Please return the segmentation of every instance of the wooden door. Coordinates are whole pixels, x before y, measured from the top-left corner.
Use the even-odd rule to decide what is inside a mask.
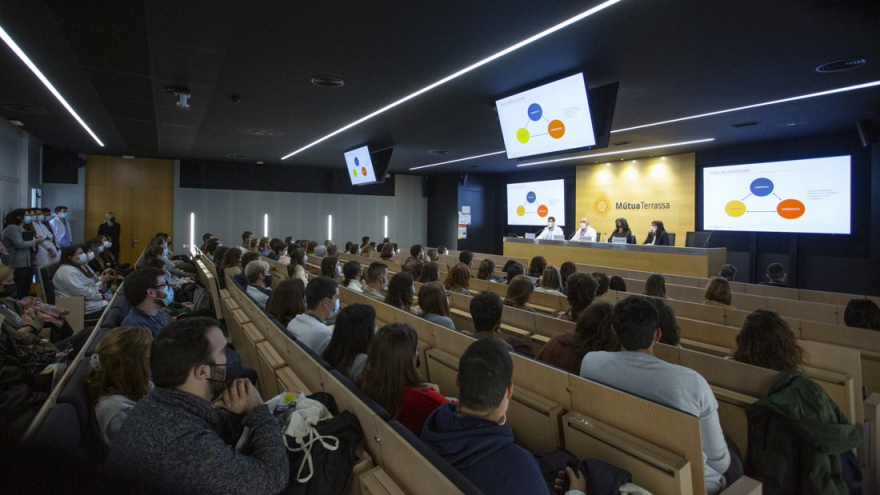
[[[160,232],[171,232],[173,224],[173,162],[169,160],[141,159],[126,159],[118,157],[90,155],[87,160],[86,179],[86,240],[95,236],[106,212],[112,211],[121,227],[120,246],[120,263],[134,263],[155,233]]]

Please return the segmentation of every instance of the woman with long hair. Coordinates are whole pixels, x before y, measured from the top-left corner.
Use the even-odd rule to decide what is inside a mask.
[[[419,311],[413,305],[415,297],[414,282],[412,275],[407,272],[399,272],[393,276],[388,284],[386,296],[384,302],[397,308],[418,315]]]
[[[279,321],[282,325],[286,327],[292,319],[306,311],[305,302],[305,286],[300,279],[295,278],[282,281],[272,292],[266,304],[266,310]]]
[[[241,250],[237,248],[229,248],[226,252],[219,266],[219,271],[223,272],[228,269],[232,269],[231,277],[241,272],[241,258],[243,254]]]
[[[419,307],[422,309],[422,317],[431,322],[445,327],[450,329],[455,330],[455,325],[449,316],[450,314],[449,302],[445,288],[440,282],[435,281],[426,283],[421,286],[418,296]]]
[[[96,349],[90,360],[90,369],[85,379],[88,392],[93,404],[101,439],[105,446],[109,447],[122,426],[128,414],[138,401],[148,393],[151,388],[149,366],[151,344],[153,339],[149,329],[137,327],[119,327],[110,331],[100,340]]]
[[[523,310],[534,312],[536,311],[527,304],[534,290],[534,286],[531,280],[527,277],[522,275],[517,275],[508,285],[508,289],[504,301],[504,305]]]
[[[612,233],[608,238],[608,242],[612,243],[614,238],[619,237],[625,239],[627,244],[634,244],[635,240],[630,229],[626,218],[621,217],[615,220],[615,229]]]
[[[737,361],[778,371],[800,371],[805,363],[806,353],[797,342],[797,338],[787,322],[774,312],[765,310],[756,310],[747,316],[736,339],[736,347],[733,358]]]
[[[393,244],[388,243],[384,245],[380,253],[380,257],[383,261],[387,261],[394,257],[395,253]]]
[[[536,256],[531,259],[529,267],[528,275],[529,277],[538,278],[542,276],[544,270],[547,266],[547,260],[542,256]]]
[[[665,277],[661,274],[652,274],[647,278],[644,289],[643,295],[665,299],[667,298],[666,293]]]
[[[566,296],[570,309],[558,315],[560,319],[577,322],[583,312],[594,301],[598,284],[591,275],[584,273],[577,273],[570,276],[567,282],[566,291]]]
[[[563,290],[562,278],[559,270],[553,266],[547,266],[544,270],[537,286],[535,290],[560,295],[564,295]]]
[[[341,273],[341,269],[338,265],[339,258],[335,256],[326,256],[321,259],[321,275],[332,279],[337,280]]]
[[[350,260],[343,265],[342,272],[344,279],[341,285],[358,293],[363,293],[362,277],[363,273],[363,268],[359,261],[354,260]]]
[[[308,270],[306,265],[307,259],[306,250],[302,248],[296,248],[291,254],[291,262],[288,268],[290,275],[294,278],[300,279],[305,286],[308,282]]]
[[[4,228],[2,236],[2,242],[5,250],[8,254],[8,258],[3,262],[14,269],[14,278],[17,297],[21,298],[29,296],[34,272],[34,260],[32,254],[33,248],[45,238],[37,237],[27,228],[30,218],[25,209],[16,209],[9,212],[4,219]]]
[[[433,262],[427,262],[422,268],[419,280],[420,283],[436,282],[439,281],[439,267],[437,263]]]
[[[361,378],[367,359],[367,352],[376,331],[376,315],[374,307],[365,304],[352,304],[343,308],[336,317],[334,330],[330,341],[322,356],[326,361],[350,379],[353,383],[357,383]]]
[[[471,275],[470,270],[466,264],[459,262],[454,265],[450,268],[444,283],[445,288],[449,291],[471,296],[469,289],[469,284]]]
[[[104,285],[112,280],[112,276],[107,269],[96,279],[91,271],[87,268],[88,258],[86,251],[86,246],[81,244],[72,244],[63,250],[61,254],[61,263],[52,280],[57,297],[68,297],[83,296],[85,301],[85,319],[98,319],[110,300],[110,296],[104,291]]]
[[[477,279],[482,280],[491,281],[495,281],[494,274],[495,268],[496,266],[494,261],[487,258],[482,260],[478,268]]]
[[[714,277],[710,279],[705,291],[704,296],[705,300],[703,304],[731,308],[732,298],[732,291],[728,280],[720,277]]]
[[[579,374],[582,360],[587,353],[595,351],[601,351],[618,352],[621,347],[611,325],[612,305],[605,302],[596,302],[585,310],[578,321],[573,333],[567,333],[554,336],[538,354],[537,359],[573,374]]]
[[[394,323],[381,328],[373,339],[371,344],[362,378],[359,383],[360,389],[374,400],[387,411],[392,418],[398,420],[412,432],[419,435],[430,412],[449,401],[430,385],[422,383],[417,367],[418,353],[418,338],[414,329],[408,324]]]

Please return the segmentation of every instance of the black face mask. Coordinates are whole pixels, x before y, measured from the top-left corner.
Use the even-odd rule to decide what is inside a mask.
[[[116,220],[116,218],[114,217],[110,217],[110,219],[108,219],[112,222],[115,222]]]
[[[210,378],[208,378],[211,395],[213,398],[218,396],[227,389],[226,382],[226,365],[211,365],[211,371]]]
[[[2,286],[4,292],[0,293],[0,297],[11,298],[16,298],[17,292],[17,288],[15,284],[8,284]]]

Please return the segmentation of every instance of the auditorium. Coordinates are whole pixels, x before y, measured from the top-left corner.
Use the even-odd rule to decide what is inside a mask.
[[[641,495],[880,494],[880,4],[875,0],[738,2],[607,0],[572,2],[314,2],[1,0],[0,25],[0,478],[3,492],[386,495]]]

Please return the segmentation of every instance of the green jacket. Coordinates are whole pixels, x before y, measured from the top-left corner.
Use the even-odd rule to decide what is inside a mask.
[[[758,401],[748,409],[748,449],[745,461],[745,473],[763,483],[763,494],[848,494],[842,475],[840,455],[858,446],[861,440],[859,430],[849,422],[822,388],[802,373],[781,371],[766,397]]]

